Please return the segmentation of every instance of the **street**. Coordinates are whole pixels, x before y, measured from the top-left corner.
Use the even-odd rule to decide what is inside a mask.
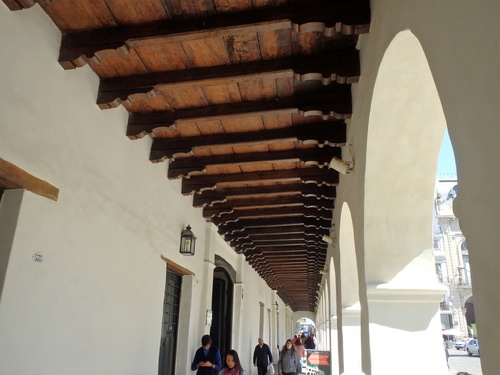
[[[482,375],[480,360],[479,356],[471,356],[470,358],[465,350],[448,349],[449,353],[449,362],[450,368],[449,375],[454,375],[461,371],[465,371],[472,375]]]

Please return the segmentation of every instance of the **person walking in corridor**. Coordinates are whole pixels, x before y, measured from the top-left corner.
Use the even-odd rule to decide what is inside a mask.
[[[278,371],[279,375],[295,375],[301,373],[301,366],[300,359],[298,354],[294,348],[294,345],[291,339],[288,339],[280,354],[280,357],[278,363]]]
[[[254,348],[253,359],[254,366],[257,366],[258,371],[258,375],[266,375],[268,365],[273,363],[273,358],[270,349],[268,345],[263,342],[265,341],[261,338],[258,338],[258,345]]]
[[[297,338],[294,344],[294,348],[298,355],[299,355],[301,364],[305,363],[304,362],[304,358],[306,357],[307,353],[306,347],[304,346],[300,337],[298,338]],[[293,338],[292,341],[293,343]]]
[[[219,375],[247,375],[241,364],[237,352],[231,348],[226,354],[224,362],[224,368],[220,371]]]
[[[210,335],[204,335],[201,340],[202,345],[196,352],[191,366],[191,370],[193,371],[197,370],[197,375],[217,375],[220,370],[222,369],[221,356],[219,351],[216,347],[211,345],[212,341]]]

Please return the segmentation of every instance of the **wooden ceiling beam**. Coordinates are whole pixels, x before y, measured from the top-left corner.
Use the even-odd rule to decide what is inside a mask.
[[[269,182],[274,181],[278,182],[280,181],[301,182],[305,184],[315,184],[319,186],[324,185],[333,186],[338,184],[339,178],[339,174],[331,169],[309,168],[300,168],[289,170],[278,170],[255,172],[233,173],[228,174],[206,175],[192,176],[188,179],[184,178],[182,181],[182,187],[181,194],[188,195],[207,190],[217,188],[217,183],[239,183],[264,181]]]
[[[301,240],[307,242],[314,241],[319,242],[321,239],[321,235],[305,233],[304,232],[288,233],[284,233],[284,234],[279,231],[275,232],[277,233],[262,235],[264,236],[255,236],[241,237],[237,235],[226,235],[225,240],[229,242],[233,246],[237,246],[249,244],[260,243],[267,241],[272,242],[272,241],[291,240]]]
[[[281,256],[286,256],[287,253],[292,252],[297,252],[309,255],[314,255],[321,254],[326,251],[326,242],[325,245],[312,245],[302,244],[297,246],[293,245],[287,246],[261,246],[254,249],[249,249],[244,251],[245,255],[260,255],[273,254]]]
[[[302,224],[310,227],[317,228],[330,229],[331,225],[331,219],[321,219],[305,218],[301,216],[293,216],[291,217],[268,218],[250,219],[242,219],[235,223],[221,224],[218,228],[220,234],[232,233],[235,232],[240,231],[244,228],[249,227],[279,227],[289,225]],[[277,232],[281,229],[277,228]]]
[[[0,189],[24,189],[30,191],[35,194],[57,201],[59,192],[59,189],[46,181],[40,179],[11,163],[5,160],[0,158]]]
[[[38,3],[42,5],[46,5],[46,6],[51,4],[51,0],[2,0],[11,11],[16,11],[30,8]]]
[[[300,249],[301,246],[321,246],[320,244],[301,242],[292,242],[292,241],[288,243],[284,243],[280,245],[266,244],[262,244],[261,247],[253,247],[251,245],[245,244],[244,244],[240,246],[233,246],[233,247],[238,253],[242,253],[247,254],[248,251],[259,251],[259,253],[261,248],[266,246],[271,247],[275,246],[278,247],[290,247],[290,246],[295,248]]]
[[[215,105],[174,111],[163,111],[147,113],[130,113],[126,133],[130,139],[142,138],[146,135],[154,135],[155,129],[168,128],[174,128],[179,123],[184,121],[193,122],[200,122],[233,118],[300,114],[304,116],[321,116],[322,120],[336,119],[340,120],[350,118],[352,113],[350,85],[343,85],[333,84],[322,90],[318,90],[311,94],[284,98],[275,98],[277,100],[253,101]]]
[[[318,199],[311,197],[304,197],[301,195],[282,195],[280,196],[265,196],[254,198],[246,198],[232,199],[222,203],[218,203],[208,207],[203,207],[203,218],[211,217],[215,215],[230,214],[239,209],[244,208],[268,206],[303,206],[307,208],[329,209],[333,209],[334,205],[334,201],[331,199]]]
[[[317,165],[319,168],[328,167],[333,157],[341,158],[341,149],[337,147],[328,147],[324,148],[316,148],[298,149],[282,151],[276,151],[241,153],[185,158],[173,160],[169,163],[168,178],[173,179],[190,176],[196,172],[205,172],[208,166],[217,166],[238,165],[242,166],[247,164],[262,163],[293,162],[301,162],[307,165]]]
[[[340,147],[345,145],[346,139],[346,125],[344,121],[322,121],[317,123],[308,124],[304,126],[248,132],[234,133],[228,133],[212,135],[204,135],[195,137],[177,138],[154,138],[151,149],[150,158],[151,162],[160,162],[166,159],[171,159],[177,154],[191,154],[195,148],[202,149],[220,146],[227,146],[248,145],[260,143],[272,144],[286,142],[296,142],[300,144],[315,144],[319,146],[325,146]]]
[[[215,216],[211,217],[211,221],[217,225],[225,223],[236,222],[240,221],[242,219],[258,218],[267,219],[291,216],[298,216],[307,218],[326,219],[332,219],[332,210],[320,210],[316,208],[306,208],[303,206],[283,206],[285,207],[263,208],[256,208],[236,210],[236,211],[230,214],[223,214],[219,216]]]
[[[262,228],[245,228],[240,232],[232,234],[226,234],[224,238],[228,241],[234,240],[243,241],[250,241],[254,239],[270,239],[289,235],[300,234],[309,237],[321,237],[330,231],[323,229],[309,228],[302,225],[287,225],[289,226]]]
[[[340,33],[347,35],[357,35],[369,32],[370,14],[369,0],[359,0],[346,2],[312,2],[288,5],[283,7],[265,8],[230,14],[219,14],[196,19],[186,19],[164,20],[147,24],[117,26],[94,30],[67,32],[63,33],[58,61],[64,69],[73,69],[84,65],[91,60],[97,64],[105,58],[127,55],[131,49],[151,45],[180,42],[207,38],[222,37],[230,35],[241,35],[271,30],[292,29],[296,32],[324,32],[328,37]]]
[[[174,71],[161,72],[130,76],[108,78],[100,81],[97,103],[101,109],[105,109],[117,107],[123,102],[131,103],[138,100],[148,100],[156,96],[161,90],[189,86],[207,86],[235,84],[262,79],[292,78],[298,81],[305,81],[314,80],[319,81],[324,85],[328,85],[333,82],[342,83],[355,83],[359,81],[360,70],[359,63],[359,51],[353,48],[344,50],[330,51],[321,54],[297,56],[273,60],[249,62],[231,65],[224,65]]]
[[[230,245],[238,252],[245,252],[251,250],[258,250],[262,247],[276,247],[276,248],[293,246],[295,247],[306,246],[310,246],[319,247],[324,246],[320,242],[302,241],[283,241],[279,242],[269,242],[258,244],[243,244],[233,245],[231,242]]]
[[[319,198],[332,199],[336,197],[336,188],[333,186],[319,186],[315,184],[293,183],[285,184],[265,186],[253,186],[229,188],[223,188],[211,190],[205,190],[193,196],[193,206],[197,207],[212,206],[218,203],[226,203],[229,197],[261,195],[263,197],[267,194],[282,194],[295,193],[299,194],[303,197],[309,197],[313,199]]]
[[[307,260],[307,256],[309,251],[317,251],[316,247],[310,246],[301,245],[299,246],[290,246],[287,248],[281,248],[275,249],[272,247],[264,247],[252,249],[246,249],[242,252],[246,258],[251,259],[256,263],[262,263],[267,261],[267,255],[274,255],[285,258],[291,255],[298,255],[303,256],[305,261]]]
[[[299,234],[294,236],[286,235],[278,236],[270,240],[255,241],[255,240],[249,242],[235,241],[230,241],[231,246],[238,247],[243,247],[251,245],[255,247],[262,246],[277,246],[299,244],[322,245],[321,238],[316,238],[311,236],[310,238],[305,237]]]

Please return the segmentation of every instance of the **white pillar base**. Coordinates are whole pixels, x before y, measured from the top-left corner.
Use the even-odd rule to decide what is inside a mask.
[[[369,326],[371,361],[371,375],[403,374],[410,375],[432,374],[437,375],[447,375],[448,371],[442,337],[439,304],[447,290],[439,284],[432,285],[426,288],[412,288],[406,287],[400,288],[387,284],[369,285],[367,291],[369,311]]]

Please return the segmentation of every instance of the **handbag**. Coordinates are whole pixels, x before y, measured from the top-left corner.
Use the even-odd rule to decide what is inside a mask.
[[[276,374],[275,373],[274,367],[272,363],[271,363],[268,365],[267,374],[272,375]]]

